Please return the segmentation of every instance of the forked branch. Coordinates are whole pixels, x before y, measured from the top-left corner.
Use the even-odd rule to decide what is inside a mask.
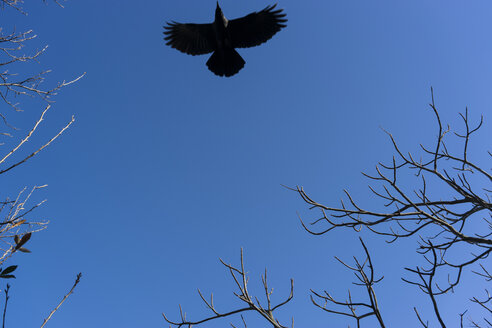
[[[368,301],[353,301],[351,293],[349,289],[348,294],[348,298],[343,301],[337,300],[326,291],[319,293],[312,290],[311,301],[317,307],[329,313],[350,317],[356,320],[357,327],[360,327],[361,320],[372,316],[376,317],[378,323],[381,328],[385,327],[376,296],[374,285],[381,281],[385,277],[375,278],[374,267],[368,250],[361,237],[360,240],[366,256],[363,262],[354,257],[354,265],[350,265],[336,257],[337,260],[347,268],[354,273],[358,281],[353,284],[364,287],[368,297]],[[334,309],[332,306],[338,306],[346,309],[344,310]]]
[[[235,267],[220,260],[223,265],[227,268],[236,286],[238,291],[233,293],[237,299],[239,299],[244,306],[224,312],[217,309],[214,303],[213,293],[208,301],[198,289],[198,294],[207,307],[213,314],[205,318],[194,320],[188,320],[185,313],[180,306],[180,321],[175,321],[171,320],[163,313],[163,317],[170,326],[178,328],[185,326],[190,328],[195,325],[199,325],[206,322],[213,320],[227,317],[244,312],[253,311],[261,316],[275,328],[286,328],[287,326],[281,324],[279,320],[274,315],[274,311],[288,303],[293,297],[293,281],[291,278],[290,288],[290,292],[287,298],[283,301],[275,305],[272,304],[271,297],[273,290],[268,286],[267,273],[266,268],[264,275],[261,276],[265,297],[265,302],[261,302],[256,296],[250,294],[248,290],[248,278],[244,266],[243,250],[241,248],[240,267]],[[241,320],[246,328],[246,322],[241,314]]]
[[[393,135],[387,132],[394,149],[395,154],[389,163],[378,163],[373,174],[362,173],[375,184],[368,186],[375,199],[380,201],[380,207],[367,208],[354,199],[348,191],[344,190],[346,198],[337,206],[327,206],[316,201],[301,187],[292,188],[310,208],[320,211],[320,217],[314,219],[309,223],[300,217],[301,223],[305,230],[314,235],[322,235],[340,228],[349,228],[357,231],[366,228],[377,235],[386,237],[388,243],[392,243],[402,238],[418,237],[418,252],[423,255],[428,265],[406,269],[417,276],[417,280],[403,279],[407,282],[417,286],[430,297],[436,317],[441,327],[445,327],[436,299],[437,296],[450,292],[459,284],[465,270],[478,266],[483,270],[476,274],[492,282],[492,277],[483,264],[492,252],[492,176],[490,168],[492,153],[488,151],[488,164],[481,164],[472,161],[468,153],[471,139],[484,124],[483,116],[475,125],[471,122],[467,108],[460,116],[464,126],[463,132],[455,132],[458,142],[457,146],[449,147],[446,143],[452,129],[442,122],[435,102],[433,90],[431,88],[431,101],[429,105],[435,118],[437,127],[437,136],[431,146],[420,145],[421,154],[415,156],[402,150]],[[350,301],[338,303],[328,295],[324,295],[324,300],[335,304],[348,306],[350,311],[344,314],[352,316],[359,321],[364,315],[355,315],[350,306],[356,306]],[[417,181],[417,187],[410,187],[407,179],[401,179],[403,175],[414,176]],[[485,309],[483,305],[490,304],[488,299],[473,298],[472,302]],[[428,327],[427,323],[415,308],[418,319],[423,327]],[[454,254],[469,254],[464,257],[457,258]],[[443,274],[448,279],[436,279]],[[363,307],[371,304],[356,304]],[[313,294],[319,298],[323,295]],[[462,322],[464,313],[460,315]],[[373,310],[368,312],[372,316]]]

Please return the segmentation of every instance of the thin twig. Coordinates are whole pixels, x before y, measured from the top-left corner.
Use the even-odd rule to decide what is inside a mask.
[[[8,292],[9,294],[10,285],[8,284],[7,283],[6,288],[4,291],[5,295],[5,301],[3,314],[2,327],[3,328],[5,328],[5,323],[7,307],[8,302],[9,298]]]
[[[78,275],[77,273],[76,279],[72,287],[69,292],[65,295],[58,305],[55,307],[44,321],[40,328],[43,328],[53,315],[60,307],[65,301],[73,292],[76,287],[80,281],[82,275],[80,272]]]

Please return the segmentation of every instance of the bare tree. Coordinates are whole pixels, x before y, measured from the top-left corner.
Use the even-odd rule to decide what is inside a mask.
[[[39,143],[34,151],[24,152],[24,145],[29,141],[34,142],[34,137],[46,114],[53,104],[53,98],[60,89],[75,82],[81,78],[84,74],[71,81],[63,81],[52,87],[44,88],[43,83],[47,74],[51,70],[42,70],[31,75],[23,76],[12,70],[23,64],[36,63],[41,55],[45,53],[47,47],[37,50],[25,50],[27,44],[36,37],[32,30],[18,32],[14,29],[5,33],[4,28],[0,26],[0,104],[3,104],[0,117],[3,122],[0,134],[7,142],[0,143],[0,178],[9,173],[37,155],[44,149],[50,145],[64,132],[69,128],[74,121],[74,116],[49,139]],[[45,202],[30,203],[33,193],[47,185],[41,185],[23,189],[12,197],[1,195],[0,208],[0,278],[14,278],[14,272],[18,266],[10,265],[2,270],[2,266],[15,254],[19,252],[30,252],[26,245],[33,234],[46,228],[48,221],[33,219],[32,215],[34,210]],[[11,124],[8,119],[9,115],[23,111],[18,100],[23,97],[38,97],[42,102],[42,110],[26,133]],[[0,10],[13,9],[19,13],[26,14],[22,6],[23,0],[0,0]],[[81,275],[79,274],[71,290],[45,320],[42,325],[46,324],[59,307],[72,292],[79,282]],[[5,319],[10,286],[8,284],[5,293],[5,302],[3,316],[3,327],[5,327]],[[53,1],[61,6],[61,2]]]
[[[490,198],[492,177],[487,169],[469,159],[468,148],[472,135],[483,126],[483,117],[473,126],[466,111],[460,115],[464,125],[464,132],[454,134],[462,143],[458,153],[452,152],[444,140],[450,131],[449,127],[444,128],[431,90],[432,99],[430,107],[435,116],[438,129],[437,139],[431,147],[421,145],[422,156],[418,161],[412,154],[403,152],[392,135],[387,132],[396,153],[389,164],[378,163],[374,175],[362,173],[377,184],[369,187],[372,194],[381,200],[381,210],[367,209],[358,204],[349,192],[345,191],[348,201],[342,201],[339,207],[327,206],[317,202],[300,187],[292,188],[310,208],[320,211],[321,216],[308,224],[301,218],[301,223],[305,230],[314,235],[323,235],[341,228],[349,228],[358,232],[365,228],[392,243],[403,238],[415,237],[417,241],[417,252],[423,256],[426,264],[406,268],[413,278],[401,278],[405,282],[417,286],[429,299],[436,320],[441,327],[456,326],[456,320],[463,328],[466,312],[456,314],[456,318],[443,318],[438,301],[439,296],[453,291],[459,284],[465,270],[475,273],[475,278],[491,282],[492,274],[485,261],[492,250],[492,215]],[[377,275],[368,248],[360,238],[365,255],[365,259],[353,258],[354,265],[335,257],[338,261],[354,274],[356,280],[354,284],[365,291],[367,300],[355,300],[350,289],[346,300],[339,300],[326,291],[318,292],[311,289],[311,302],[317,307],[330,314],[353,318],[357,327],[362,327],[367,318],[373,318],[379,327],[386,327],[376,294],[375,286],[384,278]],[[252,298],[247,289],[247,280],[241,251],[241,264],[239,268],[223,263],[227,267],[239,289],[235,296],[247,306],[220,313],[215,307],[212,296],[208,302],[199,291],[200,297],[214,314],[203,319],[188,320],[180,307],[181,319],[176,322],[164,317],[170,325],[176,327],[199,325],[208,321],[230,316],[247,311],[256,311],[276,328],[283,327],[273,315],[273,310],[287,303],[293,296],[293,289],[285,302],[272,307],[269,298],[269,289],[266,282],[266,271],[263,280],[267,302],[263,307],[256,298]],[[473,327],[491,327],[492,297],[487,289],[481,297],[472,297],[469,303],[483,310],[485,314],[479,323],[470,317],[466,318]],[[402,183],[401,174],[413,173],[421,187],[409,192],[408,180]],[[423,327],[431,327],[415,306],[414,310],[417,319]],[[469,254],[465,260],[455,254]]]
[[[26,64],[32,62],[37,62],[38,58],[46,51],[47,47],[32,51],[30,55],[25,52],[26,45],[36,37],[32,30],[21,32],[12,31],[4,34],[4,29],[0,26],[0,98],[4,104],[4,110],[0,111],[0,117],[4,124],[0,135],[8,139],[9,143],[0,143],[0,150],[4,147],[3,154],[0,153],[0,176],[9,172],[32,158],[56,140],[74,121],[74,117],[58,131],[54,133],[53,137],[39,144],[35,151],[23,152],[23,146],[33,138],[38,128],[42,123],[53,102],[53,98],[60,89],[79,80],[83,75],[71,81],[64,81],[50,88],[43,88],[42,84],[49,69],[27,76],[21,76],[11,69],[17,68],[19,64]],[[33,233],[46,228],[47,221],[30,220],[29,216],[42,202],[32,205],[28,202],[35,191],[46,186],[33,186],[28,192],[25,187],[13,197],[3,196],[4,201],[0,202],[0,212],[2,216],[0,220],[0,266],[17,250],[28,250],[24,248],[17,248],[16,238],[20,240],[25,236],[29,236]],[[10,113],[23,112],[18,101],[22,96],[33,97],[39,97],[44,103],[41,113],[27,133],[19,135],[20,130],[9,123],[7,118]],[[12,8],[25,14],[21,6],[23,2],[18,0],[0,0],[1,9]],[[4,149],[8,144],[10,148]]]
[[[294,188],[304,202],[321,213],[320,217],[307,224],[301,219],[302,226],[312,235],[323,235],[340,228],[350,228],[356,231],[366,228],[375,234],[386,238],[388,243],[392,243],[402,238],[417,237],[418,245],[417,251],[424,256],[427,265],[406,268],[415,278],[401,278],[406,282],[416,286],[429,297],[435,316],[441,327],[446,327],[446,319],[442,317],[439,307],[437,297],[452,291],[459,285],[465,269],[471,270],[476,276],[488,282],[492,281],[492,277],[485,261],[492,251],[492,219],[491,188],[492,177],[489,170],[469,159],[468,150],[472,135],[483,126],[483,116],[474,126],[470,121],[467,108],[464,114],[460,114],[464,125],[464,132],[455,132],[455,136],[462,141],[461,149],[457,152],[452,152],[445,139],[450,131],[449,126],[443,127],[434,99],[432,88],[430,107],[435,116],[438,129],[437,138],[432,147],[421,145],[422,154],[417,157],[401,149],[392,134],[388,133],[396,154],[389,164],[378,163],[375,174],[362,173],[377,184],[369,187],[372,194],[382,201],[382,210],[364,208],[345,190],[347,201],[342,200],[339,207],[327,206],[316,201],[300,187]],[[473,297],[470,301],[486,311],[487,315],[491,314],[491,297],[485,289],[486,298]],[[412,173],[420,182],[420,187],[409,192],[408,183],[400,183],[400,176]],[[355,270],[362,278],[361,283],[369,289],[372,285],[372,279],[367,280],[362,270],[363,266],[356,264]],[[492,327],[490,321],[484,316],[482,326],[470,319],[475,327]],[[422,326],[427,327],[417,308],[413,308]],[[458,259],[457,254],[468,254],[468,259]],[[439,275],[447,277],[436,282]],[[368,259],[370,263],[369,253],[364,246]],[[324,299],[333,302],[332,298],[328,297]],[[360,317],[353,316],[359,323]],[[460,314],[461,324],[464,314]],[[371,308],[373,312],[377,315],[376,309]],[[380,327],[385,327],[380,320]]]

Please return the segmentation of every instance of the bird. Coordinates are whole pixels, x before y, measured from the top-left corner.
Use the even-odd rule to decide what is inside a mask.
[[[272,38],[277,32],[286,27],[286,15],[282,9],[276,9],[276,4],[268,6],[259,12],[254,12],[240,18],[229,20],[225,17],[218,1],[215,13],[215,19],[213,23],[203,24],[167,22],[164,32],[166,44],[184,53],[195,56],[212,53],[206,64],[209,70],[219,76],[231,77],[244,68],[245,61],[234,48],[246,48],[258,46]]]

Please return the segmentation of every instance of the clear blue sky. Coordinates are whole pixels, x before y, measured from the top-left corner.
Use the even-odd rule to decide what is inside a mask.
[[[162,27],[166,21],[211,22],[216,0],[144,1],[66,1],[64,9],[37,1],[26,3],[27,17],[8,9],[0,11],[3,28],[34,29],[38,37],[26,51],[49,45],[48,51],[32,69],[51,69],[46,86],[88,72],[80,82],[62,90],[31,148],[47,139],[75,114],[76,122],[67,134],[36,158],[2,179],[2,190],[12,193],[26,186],[49,184],[35,198],[49,200],[34,216],[51,220],[48,230],[34,235],[29,247],[34,253],[14,258],[19,267],[11,292],[8,315],[8,327],[36,327],[69,288],[80,270],[84,276],[75,293],[50,322],[49,327],[164,327],[161,311],[177,319],[179,302],[193,319],[205,315],[195,288],[215,292],[215,301],[220,310],[233,309],[233,285],[217,258],[238,264],[240,247],[244,247],[247,267],[253,285],[267,266],[277,299],[288,294],[289,277],[295,279],[295,300],[279,314],[285,325],[294,315],[297,327],[347,326],[346,321],[315,309],[308,300],[309,288],[330,291],[343,298],[353,278],[333,258],[334,254],[346,259],[363,254],[356,234],[343,230],[317,238],[304,233],[295,213],[315,218],[296,195],[280,185],[301,185],[322,203],[337,204],[345,187],[363,202],[372,205],[361,170],[371,170],[378,161],[392,158],[390,145],[380,126],[392,131],[407,150],[415,150],[419,142],[429,142],[436,134],[433,117],[427,106],[432,85],[443,120],[459,128],[458,112],[468,106],[473,119],[485,113],[486,124],[472,146],[478,160],[487,158],[484,151],[491,144],[492,26],[490,1],[301,1],[283,0],[277,5],[286,10],[289,26],[261,47],[239,50],[247,66],[234,78],[218,78],[206,69],[207,56],[190,57],[166,46],[162,39]],[[400,283],[403,263],[418,263],[412,242],[390,245],[370,235],[364,235],[373,255],[377,271],[386,276],[378,290],[383,315],[390,326],[403,327],[400,319],[410,327],[417,324],[412,307],[430,305],[413,287]],[[221,5],[226,17],[234,18],[265,7],[271,2],[222,0]],[[23,115],[9,114],[13,123],[26,129],[39,114],[42,104],[24,101]],[[456,298],[442,299],[454,315],[463,310]],[[221,321],[208,326],[227,327],[229,321]],[[250,328],[260,323],[251,318]]]

